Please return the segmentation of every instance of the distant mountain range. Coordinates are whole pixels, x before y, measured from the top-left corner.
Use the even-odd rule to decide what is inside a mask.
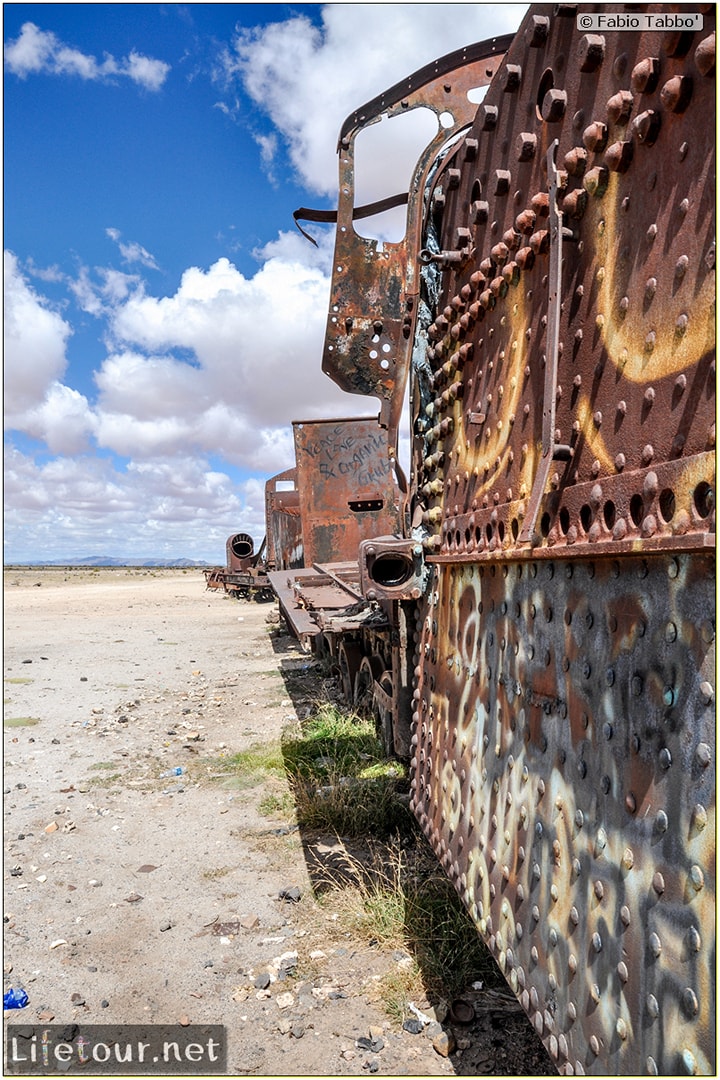
[[[136,558],[118,558],[106,556],[88,556],[90,557],[47,560],[33,560],[26,563],[16,563],[11,565],[46,566],[129,567],[187,568],[200,568],[212,565],[204,561],[200,561],[183,558],[178,559]]]

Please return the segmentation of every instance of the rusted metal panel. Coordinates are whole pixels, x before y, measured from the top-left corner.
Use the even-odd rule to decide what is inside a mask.
[[[422,673],[418,684],[412,805],[429,839],[561,1071],[634,1074],[714,1072],[715,807],[713,654],[715,630],[707,609],[714,563],[711,557],[656,555],[612,560],[514,562],[436,567],[430,604],[419,624]]]
[[[356,560],[360,541],[373,534],[399,532],[401,527],[399,493],[388,448],[387,432],[379,428],[376,419],[348,419],[323,421],[297,421],[293,423],[305,566]]]
[[[300,567],[304,565],[302,526],[296,472],[294,468],[274,476],[265,483],[265,504],[267,547],[267,563],[269,567],[285,568]]]
[[[468,100],[468,90],[488,85],[511,38],[507,37],[464,49],[421,70],[354,113],[343,125],[339,146],[339,194],[332,288],[323,359],[323,370],[346,391],[380,398],[380,423],[389,429],[391,451],[396,450],[396,436],[405,394],[417,307],[419,284],[417,262],[426,176],[443,144],[471,121],[476,107]],[[409,190],[406,234],[400,243],[383,243],[357,235],[352,221],[355,208],[354,147],[358,133],[381,116],[394,117],[420,107],[430,109],[445,120],[447,127],[438,124],[438,133],[418,162]]]
[[[594,7],[532,7],[481,104],[470,134],[478,149],[471,163],[458,154],[446,164],[454,178],[430,204],[439,241],[422,256],[440,282],[425,361],[414,368],[413,522],[434,576],[418,609],[412,807],[561,1072],[712,1073],[715,1066],[715,937],[714,534],[715,530],[714,9],[705,8],[703,32],[582,34],[575,17]]]
[[[518,35],[480,108],[470,135],[478,142],[477,158],[469,164],[456,154],[456,185],[444,193],[440,262],[458,251],[458,226],[465,225],[464,249],[471,254],[462,268],[447,264],[443,277],[443,300],[429,329],[431,377],[421,388],[422,436],[416,447],[417,482],[425,525],[433,530],[426,549],[451,555],[521,554],[528,546],[596,550],[598,544],[620,545],[617,550],[696,547],[712,529],[715,437],[714,272],[714,67],[707,64],[715,14],[705,14],[705,31],[687,36],[660,32],[581,35],[573,17],[540,7],[529,18],[548,20],[546,37],[532,45],[530,22]],[[556,139],[562,228],[553,244],[546,153]],[[546,485],[534,489],[545,457],[541,429],[551,403],[555,412]],[[554,302],[547,276],[561,244],[562,292]],[[542,499],[532,537],[522,534],[533,492]],[[546,373],[551,361],[558,363],[552,403],[547,401]],[[693,90],[676,99],[677,84]],[[550,339],[557,319],[557,342]]]

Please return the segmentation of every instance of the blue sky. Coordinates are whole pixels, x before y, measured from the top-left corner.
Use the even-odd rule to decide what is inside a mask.
[[[341,393],[320,370],[333,240],[332,227],[315,227],[318,249],[300,237],[291,216],[299,205],[336,206],[338,129],[352,109],[432,59],[467,43],[516,29],[525,8],[519,5],[383,4],[4,4],[5,490],[5,562],[104,555],[119,557],[186,557],[223,563],[226,536],[240,529],[262,539],[264,479],[292,464],[291,420],[376,413],[376,403]],[[361,202],[402,189],[417,135],[368,143],[361,181]]]

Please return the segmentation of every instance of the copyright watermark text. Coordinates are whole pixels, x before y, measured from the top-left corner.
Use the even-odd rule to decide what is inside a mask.
[[[8,1025],[6,1032],[5,1075],[55,1076],[80,1074],[101,1076],[116,1075],[168,1076],[181,1075],[226,1075],[227,1042],[225,1028],[221,1025],[120,1025],[46,1024],[42,1025]]]
[[[601,31],[618,30],[647,31],[662,30],[699,31],[703,29],[703,17],[702,13],[680,12],[660,12],[656,11],[651,13],[629,12],[577,14],[577,28],[581,31]]]

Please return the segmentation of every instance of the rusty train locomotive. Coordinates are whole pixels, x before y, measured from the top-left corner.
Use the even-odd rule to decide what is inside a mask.
[[[666,12],[668,7],[532,6],[516,35],[466,48],[414,74],[349,117],[340,133],[337,235],[323,368],[343,389],[380,399],[378,419],[295,423],[296,466],[267,484],[267,567],[282,609],[296,633],[335,661],[349,700],[374,711],[388,747],[410,761],[413,812],[561,1073],[713,1073],[715,1066],[715,706],[714,6],[702,5],[703,29],[578,30],[580,14]],[[438,134],[419,158],[408,193],[369,208],[354,205],[354,146],[364,127],[420,107],[439,116]],[[360,235],[353,221],[401,202],[408,204],[404,240],[383,244]],[[409,386],[412,468],[407,481],[397,459],[398,430]],[[467,92],[485,86],[481,104]]]

